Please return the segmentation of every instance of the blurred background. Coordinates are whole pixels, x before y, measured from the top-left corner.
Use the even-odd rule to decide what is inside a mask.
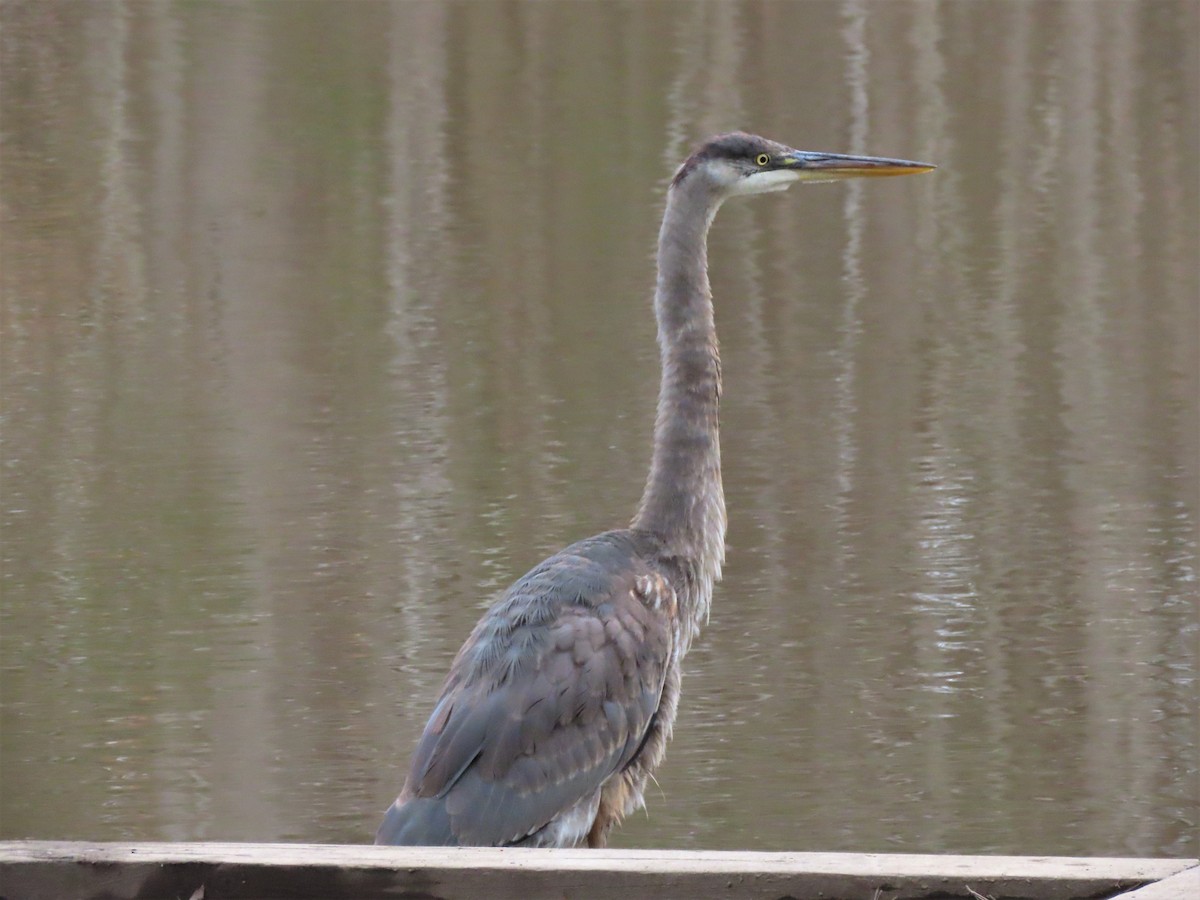
[[[628,522],[645,479],[658,374],[651,306],[654,244],[668,178],[695,142],[716,130],[749,129],[800,148],[927,159],[941,168],[923,177],[808,187],[725,206],[712,232],[711,266],[724,361],[723,451],[730,522],[728,562],[709,625],[688,657],[677,733],[648,804],[615,838],[615,847],[1197,856],[1200,852],[1197,588],[1200,6],[1194,2],[402,3],[23,2],[0,1],[0,421],[3,537],[0,618],[0,838],[367,842],[394,794],[452,656],[494,593],[564,543]]]

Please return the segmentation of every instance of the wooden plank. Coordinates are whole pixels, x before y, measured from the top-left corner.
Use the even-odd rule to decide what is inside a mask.
[[[1070,900],[1100,897],[1169,877],[1197,863],[1191,860],[675,851],[667,850],[536,850],[476,848],[396,848],[359,845],[12,842],[0,844],[0,894],[11,900],[129,900],[147,897],[216,900],[299,898],[477,898],[523,900],[542,897],[629,900],[639,897],[795,898],[799,900],[965,898],[981,895],[999,900]]]
[[[1200,866],[1193,866],[1178,873],[1135,890],[1120,895],[1113,900],[1197,900],[1200,896]]]

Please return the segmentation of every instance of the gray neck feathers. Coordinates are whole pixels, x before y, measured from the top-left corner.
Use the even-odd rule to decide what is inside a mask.
[[[693,630],[706,620],[713,581],[719,580],[725,547],[726,515],[721,475],[718,418],[721,373],[707,265],[707,232],[723,197],[707,179],[695,175],[677,180],[669,191],[658,247],[658,275],[655,304],[662,368],[651,470],[633,527],[658,533],[668,548],[695,574],[694,595],[687,598]]]

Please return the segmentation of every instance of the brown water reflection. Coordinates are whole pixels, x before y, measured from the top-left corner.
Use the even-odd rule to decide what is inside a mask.
[[[0,53],[3,525],[0,837],[366,841],[391,795],[450,658],[489,596],[561,543],[627,520],[643,482],[657,371],[648,300],[663,178],[698,136],[744,126],[804,147],[934,159],[940,170],[919,180],[815,187],[726,208],[713,233],[712,263],[727,382],[723,421],[731,548],[710,626],[692,652],[676,739],[649,808],[618,836],[619,846],[1198,855],[1196,557],[1200,390],[1197,160],[1200,9],[1194,3],[230,4],[3,2]]]

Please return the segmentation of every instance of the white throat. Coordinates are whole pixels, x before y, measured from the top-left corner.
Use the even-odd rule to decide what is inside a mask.
[[[737,182],[731,186],[734,194],[755,194],[782,191],[801,180],[801,171],[792,169],[773,169],[753,173],[747,176],[738,177]]]

